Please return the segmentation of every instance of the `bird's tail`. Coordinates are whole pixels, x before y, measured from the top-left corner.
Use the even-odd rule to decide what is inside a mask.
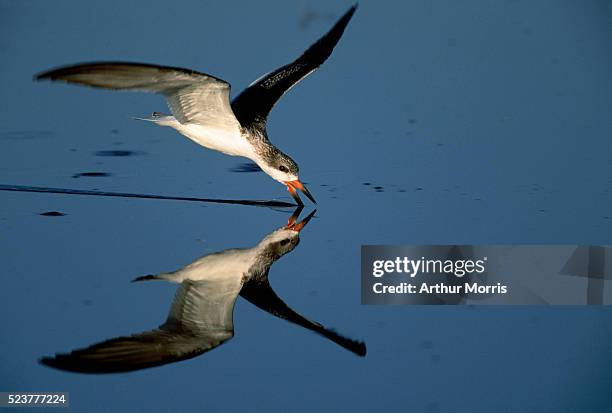
[[[133,119],[138,120],[153,122],[159,125],[164,126],[169,126],[174,123],[177,122],[174,116],[169,115],[158,112],[154,112],[148,117],[133,117]]]

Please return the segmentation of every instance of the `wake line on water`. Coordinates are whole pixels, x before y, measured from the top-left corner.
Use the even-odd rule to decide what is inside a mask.
[[[267,207],[279,207],[281,208],[288,207],[295,208],[295,204],[282,201],[268,200],[243,200],[204,198],[141,194],[99,191],[41,187],[14,185],[8,185],[0,184],[0,191],[26,192],[60,194],[98,196],[132,198],[171,200],[210,203],[228,204]]]

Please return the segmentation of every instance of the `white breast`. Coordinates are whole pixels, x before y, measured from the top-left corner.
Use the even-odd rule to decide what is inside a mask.
[[[237,278],[240,279],[245,276],[250,268],[255,262],[256,254],[253,249],[229,249],[202,257],[194,262],[184,267],[177,271],[170,273],[160,274],[160,278],[179,283],[187,279],[195,281],[203,280],[207,280],[211,281]]]
[[[210,127],[193,123],[187,124],[175,123],[168,125],[173,127],[180,133],[197,143],[207,148],[234,156],[242,156],[252,158],[253,150],[248,141],[241,135],[240,131],[233,128],[226,128]]]

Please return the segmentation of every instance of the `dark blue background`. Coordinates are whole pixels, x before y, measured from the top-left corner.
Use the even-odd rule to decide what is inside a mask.
[[[280,296],[300,313],[368,344],[368,356],[363,360],[314,334],[274,318],[239,299],[235,313],[235,338],[226,345],[191,361],[125,375],[87,376],[59,372],[37,365],[38,357],[154,327],[164,319],[176,286],[163,283],[129,284],[136,275],[174,270],[209,252],[251,245],[287,220],[287,213],[267,209],[177,202],[0,192],[0,257],[3,286],[0,290],[0,386],[2,390],[70,391],[74,411],[371,411],[379,409],[425,412],[557,412],[611,410],[612,312],[605,308],[462,308],[368,307],[359,305],[359,253],[361,244],[514,243],[610,244],[612,231],[612,56],[610,52],[612,6],[606,1],[441,1],[362,2],[329,62],[285,96],[270,117],[269,132],[272,141],[299,162],[302,176],[319,202],[319,212],[303,234],[300,246],[272,267],[270,279]],[[182,2],[147,1],[135,2],[0,1],[0,92],[4,102],[0,117],[0,183],[219,198],[288,199],[285,190],[262,173],[231,173],[240,160],[204,150],[172,131],[129,119],[166,108],[159,96],[99,91],[31,81],[34,73],[59,65],[92,60],[131,60],[192,68],[229,80],[235,94],[262,74],[292,60],[323,33],[350,4],[344,1]],[[131,157],[95,157],[99,150],[132,150],[143,152]],[[113,174],[105,178],[72,178],[75,173],[99,171]],[[68,214],[60,218],[37,215],[52,209]]]

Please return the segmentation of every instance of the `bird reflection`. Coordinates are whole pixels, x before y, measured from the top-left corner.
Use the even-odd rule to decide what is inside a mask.
[[[156,329],[138,334],[110,339],[69,353],[42,358],[40,362],[45,365],[63,370],[86,373],[109,373],[139,370],[192,358],[211,350],[231,339],[234,335],[233,316],[234,305],[239,295],[264,311],[317,333],[359,356],[366,356],[366,347],[363,342],[352,340],[298,314],[280,299],[269,284],[268,276],[271,265],[298,245],[300,232],[314,215],[314,211],[301,221],[297,220],[302,208],[297,208],[286,225],[268,234],[254,248],[230,249],[206,255],[176,271],[138,277],[134,281],[162,280],[180,283],[166,321]]]

